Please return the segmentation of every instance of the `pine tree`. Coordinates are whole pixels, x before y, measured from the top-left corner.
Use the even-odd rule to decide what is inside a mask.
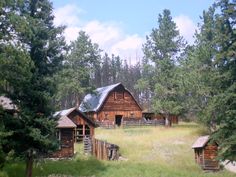
[[[54,119],[49,119],[53,112],[52,97],[55,91],[55,85],[50,78],[61,68],[62,60],[64,56],[63,52],[66,48],[64,38],[62,34],[64,27],[55,27],[53,24],[52,4],[46,0],[29,0],[25,1],[8,1],[1,3],[1,12],[7,15],[0,17],[4,19],[2,25],[8,25],[0,31],[1,49],[0,63],[1,71],[1,93],[10,98],[17,106],[19,110],[17,117],[7,114],[3,114],[3,123],[5,130],[13,133],[7,137],[7,141],[2,145],[4,153],[14,150],[14,155],[26,159],[26,176],[32,176],[32,170],[34,158],[55,150],[57,143],[54,135],[56,123]]]
[[[183,40],[178,31],[176,25],[172,19],[171,15],[169,10],[164,10],[162,14],[159,15],[158,20],[159,28],[153,29],[151,35],[147,36],[147,40],[144,46],[144,53],[146,58],[154,62],[155,66],[155,75],[153,79],[154,83],[155,83],[153,92],[154,96],[152,102],[154,111],[159,113],[163,113],[166,119],[166,125],[170,125],[169,118],[170,114],[178,114],[182,108],[177,99],[178,91],[178,86],[176,82],[176,64],[178,57],[179,53],[184,46]]]
[[[66,108],[71,107],[78,106],[80,102],[83,98],[84,94],[94,89],[96,84],[96,80],[98,80],[98,74],[100,67],[100,63],[101,57],[100,53],[101,51],[98,46],[98,45],[93,43],[89,37],[84,31],[80,31],[77,40],[71,43],[70,47],[71,49],[70,53],[64,63],[62,70],[57,73],[55,77],[58,84],[57,90],[56,101],[60,108]],[[101,85],[98,82],[97,85]]]

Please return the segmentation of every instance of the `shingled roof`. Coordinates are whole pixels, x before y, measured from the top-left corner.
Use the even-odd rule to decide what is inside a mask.
[[[59,124],[55,127],[60,128],[75,128],[76,126],[67,116],[64,116],[60,117],[60,118],[57,123]]]
[[[74,108],[71,108],[63,110],[57,112],[52,116],[57,117],[61,117],[59,118],[63,117],[67,117],[74,111],[75,111],[79,114],[80,114],[81,117],[87,122],[91,125],[95,127],[97,126],[95,122],[91,119],[88,117],[76,107],[72,107]]]
[[[124,89],[132,95],[129,90],[124,87],[121,83],[116,83],[118,84],[115,84],[103,87],[97,88],[94,92],[94,93],[87,94],[84,98],[82,102],[79,107],[79,110],[83,112],[95,112],[99,111],[99,110],[107,97],[111,91],[112,91],[117,87],[121,85]],[[136,102],[137,104],[140,108],[141,109],[140,105]],[[135,98],[134,100],[136,101]]]
[[[192,146],[193,149],[197,148],[201,148],[205,146],[209,140],[209,135],[205,135],[207,136],[202,136],[198,138]]]

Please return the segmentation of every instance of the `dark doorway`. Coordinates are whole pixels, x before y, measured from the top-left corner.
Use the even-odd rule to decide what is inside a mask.
[[[122,119],[122,115],[115,115],[115,124],[119,126],[121,125]]]

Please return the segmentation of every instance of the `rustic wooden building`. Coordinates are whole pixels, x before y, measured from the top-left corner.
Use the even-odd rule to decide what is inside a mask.
[[[82,141],[84,136],[94,137],[94,129],[96,126],[95,122],[84,114],[78,108],[74,107],[75,108],[72,108],[56,112],[54,115],[54,116],[58,116],[60,117],[64,116],[70,119],[76,126],[75,130],[74,131],[74,141],[77,142]]]
[[[59,158],[65,158],[72,157],[74,154],[74,134],[76,127],[76,125],[66,116],[61,116],[58,121],[58,125],[56,126],[57,132],[57,137],[59,141],[59,149],[51,155],[50,156],[50,157]]]
[[[141,119],[142,117],[142,110],[140,106],[130,92],[120,83],[119,83],[117,84],[116,84],[104,87],[98,88],[94,91],[94,93],[86,95],[84,99],[79,108],[82,112],[84,112],[91,118],[97,121],[103,122],[104,121],[109,121],[116,125],[120,126],[122,122],[122,120],[127,119]]]
[[[155,120],[165,119],[165,116],[163,114],[159,113],[160,114],[155,114],[154,112],[148,111],[143,111],[142,113],[142,117],[143,117],[147,120],[153,120],[157,119]],[[171,114],[170,117],[171,124],[178,124],[179,120],[178,119],[178,115]]]
[[[209,136],[202,136],[198,138],[192,146],[192,148],[194,149],[195,157],[195,162],[201,166],[203,170],[219,170],[219,162],[216,160],[218,148],[218,144],[214,142],[210,142]]]

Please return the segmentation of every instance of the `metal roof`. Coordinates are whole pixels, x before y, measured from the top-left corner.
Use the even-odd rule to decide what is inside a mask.
[[[92,111],[97,112],[106,98],[110,92],[111,91],[119,85],[121,85],[121,83],[116,83],[118,84],[110,85],[105,87],[97,88],[95,91],[95,93],[89,94],[86,95],[83,100],[79,107],[79,110],[83,112],[88,112]]]
[[[202,136],[197,139],[192,146],[192,148],[201,148],[205,146],[209,140],[209,135],[205,135],[207,136]]]
[[[75,128],[76,126],[67,116],[64,116],[60,117],[60,118],[57,123],[59,124],[55,127],[60,128]]]

